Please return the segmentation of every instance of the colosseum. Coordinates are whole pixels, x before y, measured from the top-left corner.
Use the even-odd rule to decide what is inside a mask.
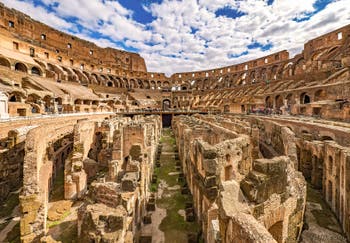
[[[148,72],[145,61],[139,54],[110,48],[102,48],[90,42],[52,28],[0,2],[0,242],[154,243],[198,242],[215,243],[314,243],[327,243],[350,242],[350,24],[311,40],[305,40],[303,51],[293,57],[284,50],[246,62],[214,69],[173,74],[169,77],[163,73]]]

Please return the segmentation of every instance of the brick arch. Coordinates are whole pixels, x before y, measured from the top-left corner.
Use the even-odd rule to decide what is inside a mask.
[[[292,68],[292,74],[295,75],[299,75],[304,73],[305,69],[305,60],[302,56],[302,58],[299,58],[295,63]]]
[[[0,57],[0,66],[4,66],[10,68],[11,68],[11,63],[8,59],[4,57]]]
[[[35,75],[42,76],[43,72],[41,68],[36,66],[33,66],[31,69],[31,74]]]
[[[149,80],[145,80],[143,81],[144,85],[145,90],[146,89],[150,89],[150,84]]]
[[[15,71],[18,71],[26,73],[28,72],[28,66],[25,64],[21,62],[17,62],[15,65]]]

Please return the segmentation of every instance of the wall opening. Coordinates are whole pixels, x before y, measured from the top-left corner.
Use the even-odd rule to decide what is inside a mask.
[[[15,71],[25,72],[26,74],[27,70],[27,67],[22,63],[16,63],[15,67]]]
[[[283,229],[283,221],[280,221],[276,223],[270,227],[268,231],[269,231],[275,240],[279,243],[283,242],[283,235],[282,237]]]
[[[162,123],[163,127],[171,127],[172,119],[172,115],[170,114],[163,114],[162,117]]]

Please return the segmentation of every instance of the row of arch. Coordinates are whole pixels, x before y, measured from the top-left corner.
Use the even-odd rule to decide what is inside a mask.
[[[12,65],[10,60],[0,55],[0,65],[8,67],[13,67],[14,70],[41,76],[46,75],[46,77],[62,80],[81,83],[83,85],[98,85],[110,87],[131,89],[135,88],[146,89],[172,89],[173,91],[188,90],[201,90],[216,89],[231,88],[243,85],[265,82],[269,82],[275,80],[287,79],[292,76],[297,75],[304,74],[307,68],[306,61],[301,54],[293,59],[276,64],[273,64],[235,73],[231,73],[220,76],[196,79],[192,80],[184,80],[174,83],[170,80],[160,81],[140,79],[138,78],[127,78],[108,74],[94,73],[90,73],[86,71],[44,62],[35,59],[39,66],[32,65],[30,66],[22,62],[13,61]],[[332,55],[338,48],[330,48],[329,50],[321,52],[316,52],[312,55],[311,60],[317,60],[323,55]]]
[[[22,62],[14,62],[12,65],[11,62],[9,60],[3,57],[0,57],[0,66],[2,66],[10,68],[13,66],[13,69],[20,72],[33,74],[34,75],[42,76],[43,72],[40,67],[36,66],[29,66],[27,65]]]
[[[296,98],[298,98],[299,98],[299,103],[302,104],[308,104],[312,102],[316,102],[318,101],[325,100],[327,96],[327,92],[323,89],[318,89],[320,90],[316,90],[314,93],[308,92],[304,92],[300,93],[299,97],[296,94],[290,93],[284,95],[280,94],[276,95],[274,98],[271,96],[267,96],[265,99],[265,107],[268,108],[279,108],[283,106],[284,104],[284,100],[286,100],[287,106],[291,105],[296,104]]]

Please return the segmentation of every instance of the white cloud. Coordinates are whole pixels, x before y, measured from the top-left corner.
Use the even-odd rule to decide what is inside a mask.
[[[246,61],[286,49],[291,51],[292,56],[301,51],[306,41],[350,23],[350,6],[347,0],[336,0],[331,3],[323,10],[315,14],[305,21],[295,23],[294,18],[304,18],[315,11],[314,6],[315,0],[275,0],[272,5],[268,5],[266,0],[246,0],[242,1],[224,0],[164,0],[161,4],[154,3],[143,7],[156,19],[150,23],[146,24],[136,22],[133,18],[134,13],[120,4],[116,1],[106,0],[40,0],[55,11],[50,13],[42,7],[34,6],[31,0],[0,0],[9,6],[20,10],[39,20],[59,29],[69,31],[75,30],[74,25],[64,19],[72,18],[84,28],[77,36],[95,42],[101,46],[121,47],[118,43],[123,42],[125,46],[138,49],[140,54],[145,58],[149,71],[165,72],[169,75],[175,72],[189,71],[216,68]],[[234,19],[223,16],[216,17],[215,11],[225,7],[234,9],[238,12],[245,13],[245,15]],[[258,48],[248,50],[247,46],[254,41],[264,44],[271,43],[272,47],[269,51],[264,51]],[[248,54],[237,58],[229,58],[235,56],[248,51]],[[98,38],[90,33],[99,33]]]

